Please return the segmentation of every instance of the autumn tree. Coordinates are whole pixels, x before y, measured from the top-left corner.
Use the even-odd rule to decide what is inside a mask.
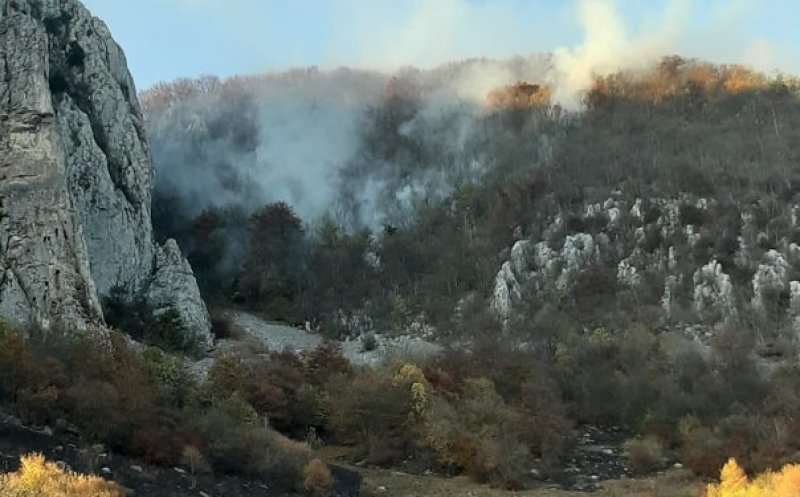
[[[731,459],[722,467],[719,484],[710,484],[707,488],[706,497],[791,497],[800,495],[800,465],[791,464],[784,466],[779,472],[767,472],[750,481],[735,459]]]

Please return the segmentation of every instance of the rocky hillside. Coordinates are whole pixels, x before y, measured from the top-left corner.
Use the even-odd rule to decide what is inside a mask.
[[[158,246],[154,241],[150,211],[153,171],[136,90],[123,54],[102,21],[94,17],[76,0],[0,0],[0,267],[0,315],[22,323],[36,323],[46,327],[59,320],[85,328],[98,329],[104,325],[102,302],[116,289],[129,302],[144,300],[158,314],[174,308],[187,331],[208,342],[210,325],[191,269],[173,241]]]
[[[713,326],[729,323],[743,317],[788,322],[797,333],[800,307],[800,247],[797,243],[799,205],[793,203],[766,205],[759,199],[741,206],[725,205],[724,201],[689,195],[673,199],[634,199],[618,191],[603,202],[587,203],[581,208],[566,209],[538,225],[536,235],[516,242],[497,276],[491,304],[498,316],[505,322],[512,320],[519,307],[530,300],[557,301],[587,285],[587,278],[594,278],[608,294],[634,292],[639,305],[649,305],[659,324],[692,323]]]

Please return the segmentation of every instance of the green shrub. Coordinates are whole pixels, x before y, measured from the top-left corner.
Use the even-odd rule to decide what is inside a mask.
[[[239,393],[235,393],[212,407],[199,419],[198,428],[207,447],[205,455],[214,469],[225,472],[244,473],[266,478],[279,487],[275,490],[293,491],[300,488],[302,481],[302,470],[308,459],[308,450],[302,444],[294,443],[272,430],[262,425],[256,412]]]
[[[155,346],[174,353],[184,353],[194,356],[200,356],[204,351],[200,340],[192,331],[185,328],[177,309],[168,309],[158,313],[141,298],[130,301],[126,298],[124,289],[120,287],[113,287],[109,295],[103,302],[103,309],[106,322],[111,326],[130,335],[135,339],[149,345]]]

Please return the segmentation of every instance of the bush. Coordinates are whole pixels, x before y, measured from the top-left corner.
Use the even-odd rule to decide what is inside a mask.
[[[349,374],[352,372],[352,367],[348,359],[344,357],[340,347],[334,343],[327,342],[322,345],[310,351],[305,352],[302,358],[305,366],[305,372],[306,380],[317,386],[322,386],[333,376]]]
[[[197,474],[206,474],[211,472],[211,467],[199,449],[191,445],[187,445],[182,449],[181,460],[181,465],[189,469],[190,473],[194,475]]]
[[[304,480],[303,488],[311,494],[318,495],[325,494],[333,487],[333,478],[330,470],[326,464],[319,459],[315,458],[310,461],[303,470]]]
[[[682,445],[680,451],[680,460],[697,475],[709,477],[713,477],[728,457],[724,440],[711,429],[701,425],[695,420],[690,418],[681,422]]]
[[[0,400],[8,400],[14,405],[17,401],[20,390],[32,384],[37,373],[36,364],[30,346],[22,336],[14,332],[8,332],[0,336]]]
[[[151,306],[141,298],[133,301],[127,301],[124,291],[121,287],[114,287],[103,303],[104,315],[107,323],[117,329],[146,344],[158,347],[170,352],[185,353],[194,356],[202,356],[203,350],[201,342],[192,332],[185,327],[176,309],[169,309],[164,312],[156,314]]]
[[[4,497],[123,497],[125,494],[119,486],[112,482],[106,481],[99,477],[79,475],[75,473],[62,470],[56,464],[47,462],[42,455],[29,455],[21,457],[21,467],[16,473],[5,475],[0,475],[0,494]]]
[[[188,402],[192,392],[196,390],[196,381],[183,360],[165,353],[158,348],[148,347],[141,356],[144,366],[153,385],[157,387],[160,393],[160,399],[169,406],[181,408]]]
[[[211,397],[212,401],[224,400],[235,392],[246,390],[251,375],[249,367],[245,364],[241,357],[230,353],[226,353],[216,357],[209,371],[208,378],[205,387]]]
[[[340,377],[333,380],[328,388],[331,407],[329,422],[335,436],[339,443],[358,446],[370,463],[385,464],[398,460],[405,455],[411,442],[411,434],[408,425],[410,409],[408,392],[394,384],[390,375],[382,372],[364,371],[351,378]]]
[[[465,380],[462,395],[449,401],[441,396],[433,398],[425,416],[423,430],[425,443],[436,455],[440,463],[446,467],[455,468],[481,482],[490,482],[511,487],[526,470],[526,465],[531,462],[530,447],[535,444],[527,426],[529,417],[525,412],[508,406],[497,393],[492,382],[484,378]]]
[[[94,349],[81,368],[74,371],[73,383],[64,391],[65,402],[70,420],[75,423],[83,435],[92,440],[102,442],[117,450],[130,449],[132,436],[136,429],[153,423],[158,403],[158,389],[152,381],[140,357],[128,345],[125,339],[121,335],[112,334],[108,350],[100,344],[86,346]]]
[[[652,436],[648,436],[641,439],[630,440],[626,445],[627,451],[628,462],[632,470],[638,473],[644,473],[658,469],[665,463],[664,447],[658,439]]]
[[[197,427],[207,447],[205,454],[214,469],[225,472],[250,474],[271,480],[280,490],[291,491],[299,489],[302,482],[302,469],[308,459],[308,450],[304,445],[292,442],[276,432],[260,425],[258,415],[238,392],[211,407],[200,419]]]
[[[211,329],[215,339],[218,340],[230,339],[237,340],[242,339],[246,334],[230,317],[222,313],[212,312],[210,316]]]

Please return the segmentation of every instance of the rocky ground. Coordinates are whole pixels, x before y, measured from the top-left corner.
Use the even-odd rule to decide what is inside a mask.
[[[374,336],[373,346],[366,349],[362,337],[338,342],[345,357],[352,363],[359,366],[378,366],[394,360],[407,360],[416,362],[436,354],[441,348],[436,344],[419,337],[407,335],[392,337]],[[239,310],[231,310],[227,312],[233,323],[247,336],[243,338],[250,340],[254,339],[271,351],[282,351],[287,349],[299,353],[316,348],[325,341],[319,334],[278,323],[269,322],[251,313]],[[225,347],[231,345],[222,343],[220,347]]]
[[[627,463],[627,459],[623,445],[627,438],[623,432],[617,427],[603,429],[587,426],[578,430],[574,444],[565,459],[566,463],[564,468],[554,473],[546,481],[558,484],[561,488],[584,491],[594,491],[603,488],[607,481],[631,477],[633,473]]]
[[[288,349],[299,353],[318,347],[323,341],[319,335],[300,329],[276,323],[270,323],[250,313],[242,311],[230,311],[230,315],[233,323],[246,333],[262,342],[271,351],[282,351]]]

